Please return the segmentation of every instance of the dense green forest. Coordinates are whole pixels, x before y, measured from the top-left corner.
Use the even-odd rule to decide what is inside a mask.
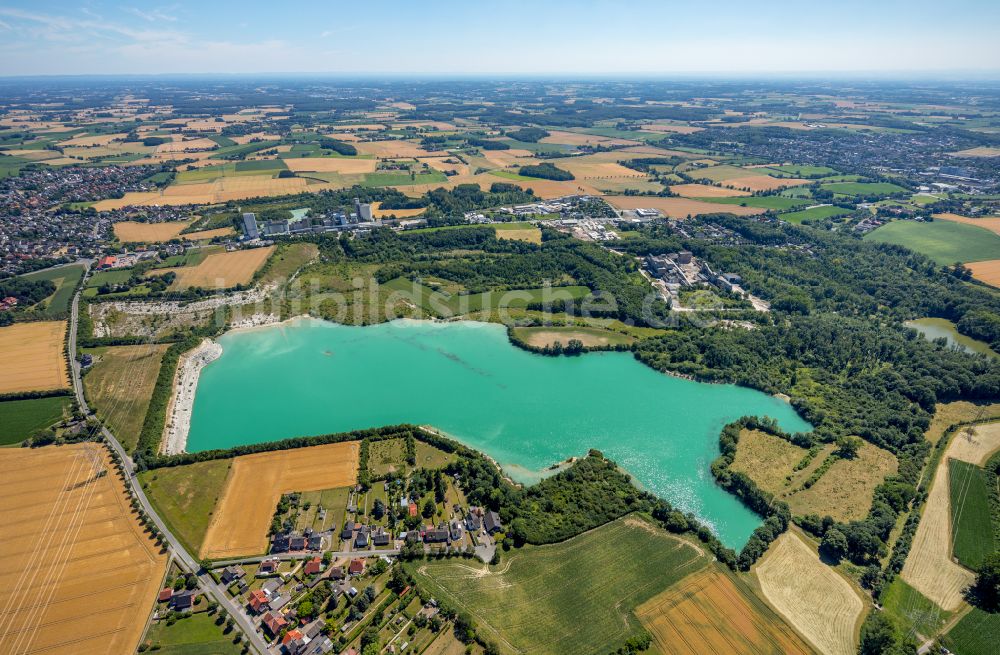
[[[520,175],[528,177],[533,177],[558,181],[567,181],[575,179],[574,175],[568,171],[561,169],[550,163],[542,163],[542,164],[522,166],[518,171]]]

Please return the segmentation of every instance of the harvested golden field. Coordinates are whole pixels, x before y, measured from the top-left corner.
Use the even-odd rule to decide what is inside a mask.
[[[688,125],[684,125],[661,123],[651,123],[641,125],[640,129],[644,131],[683,134],[689,134],[705,130],[705,128]]]
[[[809,180],[793,178],[777,178],[767,175],[751,175],[749,176],[732,178],[722,181],[723,185],[737,189],[747,190],[752,192],[776,190],[788,187],[810,184]]]
[[[993,286],[1000,287],[1000,259],[990,260],[970,263],[965,265],[972,271],[973,277],[989,285]]]
[[[985,405],[980,405],[965,401],[956,401],[949,403],[938,403],[928,429],[925,433],[925,438],[933,444],[936,444],[950,425],[971,421],[979,417],[981,412],[984,418],[1000,417],[1000,403],[993,403]]]
[[[537,244],[541,244],[541,232],[539,228],[535,227],[530,227],[522,229],[496,229],[496,235],[498,239],[517,240]]]
[[[383,141],[360,141],[355,143],[358,153],[372,155],[379,158],[416,158],[428,156],[447,156],[447,152],[437,151],[426,151],[416,143],[404,140],[387,140]]]
[[[175,153],[193,151],[199,151],[214,150],[219,148],[218,144],[207,138],[197,138],[188,140],[177,140],[161,144],[156,147],[156,153]]]
[[[982,466],[983,466],[992,454],[1000,449],[1000,422],[973,426],[969,429],[961,429],[952,437],[952,441],[948,447],[947,457]]]
[[[287,158],[283,160],[288,169],[297,172],[331,172],[347,174],[358,174],[375,172],[377,163],[376,159],[362,159],[331,157],[317,158]]]
[[[539,347],[553,346],[557,342],[566,346],[570,340],[578,340],[586,347],[593,347],[621,345],[627,345],[634,342],[634,337],[598,327],[519,327],[514,329],[515,336],[532,346]]]
[[[145,242],[150,243],[166,242],[180,236],[181,231],[188,226],[189,222],[175,222],[147,223],[127,221],[113,224],[114,235],[122,242],[131,243]]]
[[[108,134],[88,136],[79,136],[60,142],[60,146],[77,146],[81,147],[98,146],[106,146],[115,141],[123,141],[127,135],[126,133],[120,133],[116,134]]]
[[[181,231],[189,226],[190,222],[145,223],[126,221],[114,224],[113,228],[116,238],[125,243],[160,243],[169,241],[176,238],[195,241],[209,239],[219,236],[225,236],[236,233],[234,229],[230,227],[219,228],[182,234]]]
[[[744,207],[733,205],[722,205],[683,198],[671,197],[636,196],[610,196],[605,198],[610,204],[619,209],[655,208],[669,217],[682,219],[688,216],[716,213],[730,213],[740,216],[764,214],[766,210],[762,208]]]
[[[863,600],[848,581],[820,560],[818,555],[796,533],[786,532],[775,541],[757,565],[755,571],[765,598],[801,634],[818,650],[826,655],[854,655],[856,646],[855,634],[864,608]]]
[[[357,480],[360,442],[345,442],[332,444],[242,456],[234,459],[226,486],[202,545],[200,556],[214,559],[242,555],[264,553],[267,546],[267,532],[276,505],[282,494],[294,491],[313,491],[354,485]]]
[[[427,210],[426,208],[404,209],[386,209],[384,210],[380,208],[381,202],[373,203],[373,215],[377,218],[385,218],[390,216],[394,216],[397,218],[408,218],[418,216]]]
[[[954,562],[952,555],[952,531],[950,501],[949,460],[956,440],[963,438],[956,434],[937,467],[919,525],[901,574],[902,579],[943,609],[953,611],[959,608],[963,601],[962,591],[974,581],[975,574]]]
[[[108,653],[132,653],[137,647],[163,578],[167,557],[142,530],[130,505],[121,478],[114,472],[105,448],[90,443],[37,449],[0,449],[0,518],[6,530],[0,542],[0,557],[4,562],[0,582],[9,593],[0,616],[0,652],[32,654],[101,655]]]
[[[518,149],[510,149],[508,150],[483,150],[482,155],[485,159],[495,166],[502,168],[517,166],[529,165],[541,163],[541,160],[536,159],[530,151]]]
[[[970,225],[983,228],[991,231],[1000,235],[1000,216],[996,216],[973,218],[952,213],[941,213],[939,214],[933,214],[933,218]]]
[[[538,197],[545,199],[550,199],[575,194],[582,194],[601,195],[594,187],[580,180],[566,181],[557,181],[542,179],[534,179],[516,180],[486,173],[481,175],[473,176],[470,181],[480,184],[481,188],[487,189],[494,183],[499,182],[511,184],[527,189],[533,190]],[[457,185],[462,182],[452,177],[448,181]],[[443,185],[429,185],[435,188]]]
[[[127,192],[123,198],[99,201],[92,206],[97,211],[106,211],[129,206],[161,205],[213,204],[258,197],[287,195],[331,188],[333,186],[320,184],[311,187],[304,178],[275,178],[269,175],[247,175],[232,177],[222,177],[212,182],[172,185],[163,190],[154,192]]]
[[[706,653],[777,654],[810,654],[815,652],[771,610],[730,575],[714,567],[692,574],[636,608],[635,614],[652,637],[655,646],[661,653],[700,655]]]
[[[677,195],[689,198],[739,197],[746,196],[750,196],[749,192],[733,189],[725,188],[702,184],[680,184],[671,186],[670,190]]]
[[[790,505],[794,513],[801,515],[813,513],[823,516],[828,514],[840,521],[860,520],[868,514],[875,488],[888,476],[897,473],[897,460],[893,454],[865,441],[854,459],[837,459],[826,473],[810,488],[795,492],[785,499]]]
[[[0,394],[70,388],[64,343],[67,326],[65,321],[36,322],[18,323],[0,328],[0,351],[4,358],[3,373],[0,377]]]
[[[471,172],[469,165],[463,163],[457,159],[452,157],[423,157],[418,160],[426,164],[433,169],[443,172],[454,172],[459,175],[469,175]]]
[[[550,136],[545,137],[540,140],[541,143],[560,144],[573,146],[590,145],[614,146],[633,145],[641,145],[640,141],[634,140],[618,139],[595,135],[573,132],[554,130],[550,130]]]
[[[257,132],[245,135],[235,135],[229,138],[237,144],[244,145],[255,140],[264,140],[268,141],[275,140],[280,140],[280,136],[276,135],[268,134],[261,132]]]
[[[577,179],[600,178],[646,178],[646,174],[626,167],[616,162],[608,162],[590,159],[589,156],[559,159],[559,167],[571,172]]]
[[[1000,148],[986,147],[976,147],[961,151],[949,153],[951,156],[958,157],[974,157],[979,158],[1000,157]]]
[[[169,272],[175,272],[177,277],[171,287],[173,289],[184,289],[192,287],[223,289],[239,285],[249,284],[254,274],[267,260],[275,249],[274,245],[269,247],[210,254],[197,265],[162,269],[157,269],[152,273],[159,275]]]

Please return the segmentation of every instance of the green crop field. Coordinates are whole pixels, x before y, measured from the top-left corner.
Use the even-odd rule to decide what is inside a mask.
[[[807,220],[813,221],[836,217],[844,216],[851,213],[852,210],[836,206],[823,206],[782,214],[779,217],[783,220],[796,224],[800,224]]]
[[[35,272],[23,275],[24,279],[35,280],[51,280],[56,286],[56,291],[50,296],[38,304],[35,308],[41,310],[46,317],[55,318],[63,317],[68,313],[73,294],[85,270],[82,265],[67,265]]]
[[[151,645],[152,651],[165,655],[236,655],[242,652],[242,646],[232,642],[235,632],[223,633],[224,626],[216,625],[216,617],[202,612],[187,615],[168,626],[165,622],[157,622],[151,626],[145,640]]]
[[[899,629],[908,634],[913,631],[925,637],[930,638],[936,636],[952,614],[940,608],[905,582],[900,577],[896,577],[883,594],[881,600],[885,612],[897,625]]]
[[[765,170],[769,172],[773,171],[777,173],[779,177],[783,175],[791,177],[812,176],[820,176],[837,175],[839,172],[832,168],[824,166],[819,166],[792,164],[787,165],[775,166],[770,166]]]
[[[869,241],[899,245],[906,247],[929,257],[939,264],[946,265],[958,262],[970,262],[1000,259],[1000,236],[985,229],[970,225],[936,220],[932,222],[900,221],[893,221],[867,234],[864,238]]]
[[[364,180],[364,186],[373,187],[398,186],[406,186],[411,185],[443,183],[447,181],[447,176],[437,170],[432,172],[412,174],[408,173],[394,173],[390,172],[380,173],[370,173],[365,175]]]
[[[960,563],[973,570],[977,570],[986,556],[995,550],[986,472],[973,464],[957,460],[949,460],[950,495],[953,533],[953,554]]]
[[[127,282],[130,278],[132,273],[132,269],[116,269],[118,270],[100,271],[92,275],[87,281],[86,288],[97,288],[105,284],[121,284]]]
[[[43,398],[0,402],[0,446],[15,444],[21,442],[37,430],[44,429],[60,421],[71,404],[72,400],[70,396],[55,396]]]
[[[256,172],[260,173],[287,170],[287,165],[280,159],[274,159],[272,160],[256,160],[240,161],[236,162],[235,167],[236,172]]]
[[[418,561],[405,565],[430,594],[471,615],[481,632],[507,653],[573,653],[578,655],[607,653],[641,630],[634,608],[708,563],[708,559],[690,544],[652,526],[639,517],[626,517],[559,544],[527,547],[504,554],[501,564],[491,567],[465,560]]]
[[[971,612],[965,615],[951,630],[941,642],[953,652],[962,655],[988,655],[997,653],[997,643],[1000,638],[1000,613],[989,613],[974,607]]]
[[[750,196],[748,197],[697,198],[699,200],[719,204],[733,205],[763,208],[777,210],[787,210],[805,206],[811,203],[808,199],[794,198],[779,196],[764,196],[756,197]]]
[[[145,471],[139,474],[139,479],[156,510],[167,524],[171,532],[180,539],[190,551],[197,552],[203,540],[217,502],[223,491],[232,459],[206,461],[183,466]]]
[[[455,316],[478,311],[499,309],[500,307],[523,308],[530,304],[542,302],[546,297],[546,289],[523,289],[465,294],[438,292],[431,288],[404,278],[395,278],[380,286],[386,290],[400,294],[433,315]],[[580,299],[590,293],[589,288],[582,286],[567,286],[565,287],[551,287],[549,298]],[[465,226],[456,226],[460,229]]]
[[[840,194],[853,196],[858,195],[866,196],[873,195],[882,195],[887,196],[897,194],[911,194],[909,190],[891,183],[872,183],[850,182],[837,182],[835,183],[822,184],[821,188],[836,194]]]

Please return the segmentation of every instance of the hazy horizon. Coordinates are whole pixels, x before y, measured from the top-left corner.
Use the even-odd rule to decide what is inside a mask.
[[[1000,22],[1000,4],[978,0],[957,0],[945,10],[926,0],[875,3],[845,0],[833,6],[815,7],[781,0],[753,4],[719,0],[710,11],[684,4],[646,0],[626,2],[553,0],[543,3],[514,0],[498,8],[433,0],[424,3],[384,0],[377,8],[306,1],[285,8],[233,2],[194,3],[187,0],[156,5],[99,1],[85,2],[8,0],[0,11],[0,76],[161,75],[280,75],[486,77],[518,76],[751,77],[831,76],[889,78],[1000,78],[1000,41],[994,37]]]

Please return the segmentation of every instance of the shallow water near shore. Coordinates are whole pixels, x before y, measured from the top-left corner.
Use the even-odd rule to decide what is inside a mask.
[[[303,318],[283,325],[228,333],[220,338],[223,356],[206,366],[200,376],[186,450],[193,451],[401,423],[428,424],[497,460],[514,479],[528,483],[538,480],[550,465],[598,448],[629,472],[643,488],[708,521],[725,544],[739,549],[762,520],[715,483],[708,466],[718,455],[718,437],[723,425],[744,415],[766,415],[777,419],[783,428],[792,432],[812,429],[786,402],[753,390],[730,385],[705,384],[663,375],[636,361],[630,353],[591,353],[576,357],[544,357],[511,346],[503,326],[476,322],[399,321],[368,327],[345,326]]]

